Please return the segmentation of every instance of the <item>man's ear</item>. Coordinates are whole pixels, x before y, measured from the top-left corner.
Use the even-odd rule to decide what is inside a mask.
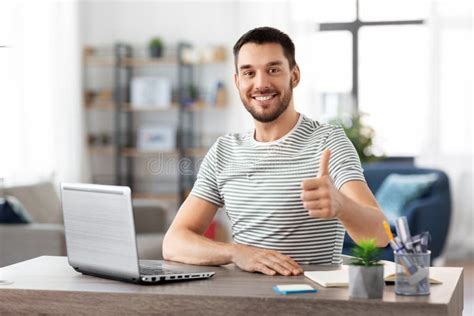
[[[299,84],[300,78],[300,70],[298,65],[296,63],[295,65],[291,71],[291,83],[293,88],[294,88]]]
[[[234,75],[234,82],[236,86],[237,90],[239,87],[239,80],[238,75],[236,72]]]

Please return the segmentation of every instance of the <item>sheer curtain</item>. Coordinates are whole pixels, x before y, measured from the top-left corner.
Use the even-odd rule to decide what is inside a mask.
[[[64,181],[80,181],[86,179],[85,155],[81,105],[80,82],[81,74],[77,2],[27,1],[17,3],[0,0],[0,97],[0,178],[4,178],[5,184],[32,182],[41,180]]]
[[[473,120],[472,105],[472,58],[473,50],[472,31],[473,19],[471,13],[472,5],[467,2],[461,3],[450,3],[434,2],[430,21],[431,35],[431,67],[432,71],[430,110],[427,114],[428,129],[427,138],[421,143],[425,145],[416,161],[418,165],[442,169],[447,173],[450,179],[453,209],[447,245],[445,255],[449,258],[465,258],[474,255],[474,235],[472,231],[474,222],[473,211],[473,130],[472,125]]]

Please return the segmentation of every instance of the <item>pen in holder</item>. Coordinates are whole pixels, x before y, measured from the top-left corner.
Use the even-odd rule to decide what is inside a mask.
[[[426,295],[430,294],[429,273],[431,251],[419,253],[403,253],[394,251],[394,254],[396,266],[395,289],[396,294],[403,295]]]
[[[399,217],[396,222],[396,228],[399,236],[394,237],[387,222],[383,221],[383,225],[389,239],[390,245],[394,251],[394,255],[396,266],[395,289],[396,294],[405,295],[426,295],[430,294],[429,282],[430,252],[428,249],[428,245],[430,238],[430,234],[426,232],[412,237],[407,223],[406,217]]]

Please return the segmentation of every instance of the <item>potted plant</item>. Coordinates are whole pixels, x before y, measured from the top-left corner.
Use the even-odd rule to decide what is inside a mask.
[[[162,38],[154,37],[156,38],[152,38],[149,43],[149,48],[150,56],[154,58],[158,58],[162,56],[163,55],[164,45],[162,40],[160,39]]]
[[[345,133],[350,140],[354,146],[357,152],[362,163],[376,162],[384,158],[373,155],[373,140],[375,136],[375,132],[373,128],[365,124],[363,118],[366,114],[360,113],[353,115],[349,121],[344,121],[340,119],[333,119],[330,123],[334,125],[341,125]]]
[[[379,261],[380,249],[376,247],[375,239],[361,240],[352,250],[353,257],[349,267],[349,293],[351,298],[382,298],[384,285],[384,275],[383,277],[384,268],[383,264]]]

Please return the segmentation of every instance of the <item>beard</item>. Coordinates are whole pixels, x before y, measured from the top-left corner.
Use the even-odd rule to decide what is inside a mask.
[[[243,97],[241,95],[241,100],[244,105],[246,109],[252,116],[256,120],[263,123],[267,123],[272,122],[278,118],[288,107],[292,98],[292,92],[293,88],[290,82],[289,88],[285,94],[284,93],[283,99],[278,102],[277,105],[273,111],[269,113],[258,113],[257,106],[254,106]],[[261,93],[274,92],[267,89],[260,91]]]

